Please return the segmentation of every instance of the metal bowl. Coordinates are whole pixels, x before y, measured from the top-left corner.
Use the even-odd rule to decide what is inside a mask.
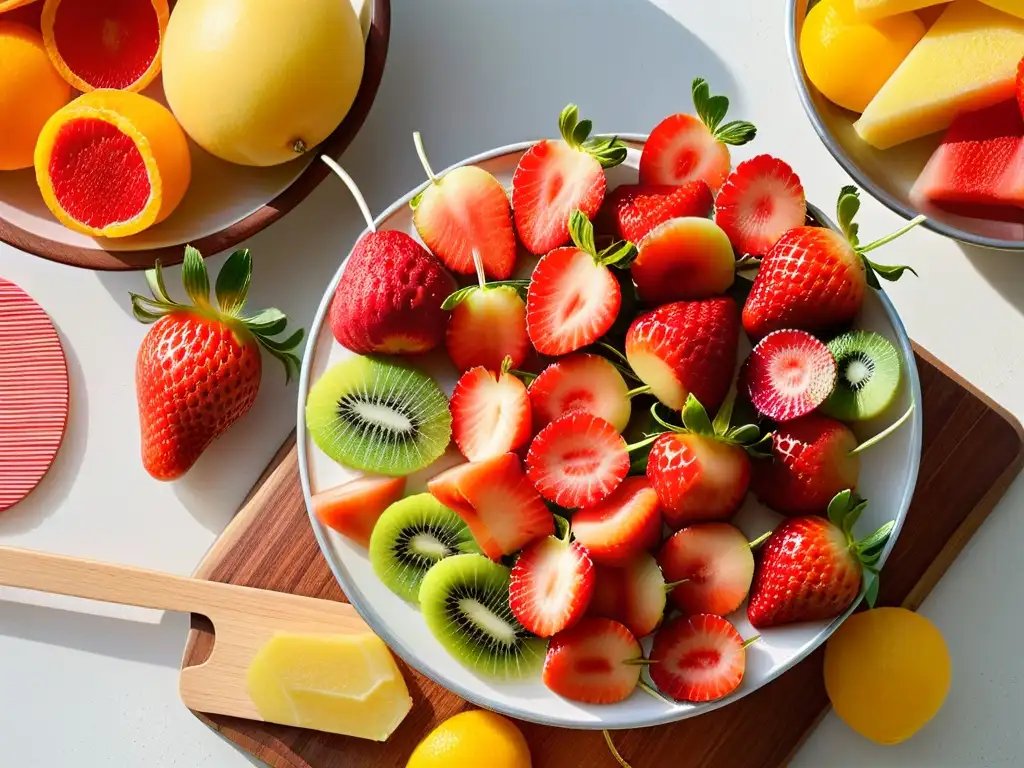
[[[1008,250],[1024,250],[1024,225],[962,217],[937,210],[922,210],[910,200],[909,193],[914,182],[939,142],[942,134],[935,134],[886,150],[877,150],[862,141],[852,126],[858,115],[829,102],[806,78],[799,52],[799,39],[804,19],[814,0],[787,0],[787,45],[791,67],[802,105],[820,139],[831,154],[863,190],[901,216],[910,219],[923,213],[929,217],[923,226],[940,234],[961,242],[983,247]]]

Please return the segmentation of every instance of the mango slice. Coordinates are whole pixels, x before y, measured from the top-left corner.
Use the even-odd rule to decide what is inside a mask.
[[[854,0],[854,5],[858,18],[862,21],[871,21],[881,18],[940,4],[949,0]]]

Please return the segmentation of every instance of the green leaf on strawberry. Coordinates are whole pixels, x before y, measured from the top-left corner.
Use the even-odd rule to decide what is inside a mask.
[[[637,248],[633,243],[626,241],[617,241],[600,251],[596,248],[593,225],[582,211],[576,209],[570,214],[568,226],[571,239],[577,248],[591,255],[596,264],[603,266],[614,266],[620,269],[627,269],[637,256]]]
[[[905,265],[884,265],[871,261],[865,254],[894,240],[927,219],[924,215],[918,216],[896,231],[884,237],[863,246],[859,245],[859,225],[853,221],[860,208],[859,190],[855,186],[849,185],[841,189],[837,204],[837,219],[842,232],[856,252],[862,259],[865,266],[867,284],[876,290],[880,289],[879,277],[888,281],[897,281],[907,270],[917,277],[917,273],[912,267]]]
[[[722,95],[711,95],[708,83],[702,78],[694,78],[691,89],[694,106],[698,116],[708,129],[718,141],[724,144],[736,146],[747,143],[756,137],[756,128],[752,123],[745,121],[734,121],[721,125],[728,111],[729,99]]]
[[[867,501],[849,489],[838,492],[830,503],[827,512],[828,520],[843,532],[850,550],[861,564],[864,570],[865,584],[865,598],[869,606],[873,607],[878,593],[877,563],[895,525],[895,521],[889,521],[864,539],[856,540],[853,534],[853,528],[867,505]]]
[[[732,389],[712,422],[704,407],[692,393],[688,394],[681,413],[682,427],[672,424],[663,419],[658,412],[659,402],[654,403],[651,408],[651,416],[664,430],[661,434],[668,432],[688,433],[708,437],[730,445],[742,446],[750,455],[756,458],[771,456],[772,438],[771,432],[762,435],[759,428],[753,424],[731,426],[731,419],[737,390]]]
[[[473,292],[499,286],[511,286],[515,288],[525,300],[530,281],[527,279],[515,279],[511,280],[493,281],[481,285],[477,284],[463,287],[450,294],[442,303],[441,308],[445,310],[452,310],[468,298]]]
[[[601,136],[589,138],[593,127],[591,120],[580,120],[577,104],[568,104],[559,116],[559,130],[563,140],[574,149],[586,152],[592,156],[606,169],[620,165],[627,157],[627,146],[616,137],[607,137]]]

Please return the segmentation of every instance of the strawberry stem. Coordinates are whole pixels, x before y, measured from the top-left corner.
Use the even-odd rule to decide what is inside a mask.
[[[508,372],[519,378],[524,379],[528,384],[537,378],[539,374],[537,374],[517,369],[512,369]]]
[[[606,744],[613,757],[621,768],[632,768],[628,762],[623,758],[614,745],[610,732],[607,730],[601,730]]]
[[[643,385],[627,391],[626,396],[628,398],[633,398],[633,397],[651,392],[651,387],[648,385]]]
[[[431,183],[436,185],[439,181],[432,169],[426,154],[421,135],[418,131],[413,131],[413,138],[415,150],[426,173]]]
[[[486,286],[486,277],[482,260],[482,258],[477,248],[472,248],[472,258],[478,281],[479,288],[484,289]]]
[[[756,538],[748,543],[748,547],[752,550],[756,549],[762,545],[772,535],[773,531],[769,530],[760,536]]]
[[[912,402],[910,406],[907,410],[898,420],[881,432],[859,445],[849,452],[850,456],[856,455],[872,447],[880,442],[897,430],[910,418],[916,406]]]
[[[624,364],[629,365],[629,362],[626,356],[612,345],[605,342],[598,341],[596,345],[611,353]]]
[[[632,666],[647,666],[652,665],[658,663],[657,661],[649,659],[643,657],[639,657],[634,659],[627,659],[621,663]]]
[[[626,452],[628,453],[650,445],[663,435],[665,433],[660,433],[651,436],[641,441],[626,446]]]
[[[658,413],[657,408],[661,403],[659,401],[652,404],[650,411],[653,419],[661,426],[665,428],[666,432],[659,433],[659,436],[668,432],[674,432],[683,433],[687,431],[686,428],[671,424],[662,419]]]
[[[928,219],[925,215],[919,215],[910,221],[904,226],[894,232],[875,241],[865,246],[861,246],[856,249],[860,254],[864,254],[876,249],[896,239]]]
[[[741,647],[745,649],[747,648],[762,638],[760,635],[756,635],[743,642]]]
[[[376,226],[365,199],[354,181],[348,173],[337,163],[333,159],[326,155],[320,155],[321,159],[346,185],[353,196],[363,216],[369,231],[376,232]]]
[[[670,593],[677,587],[683,584],[687,583],[692,580],[690,578],[680,579],[680,580],[664,584],[666,593]]]
[[[670,706],[675,706],[677,703],[664,695],[659,691],[641,679],[638,683],[638,687],[647,694]]]

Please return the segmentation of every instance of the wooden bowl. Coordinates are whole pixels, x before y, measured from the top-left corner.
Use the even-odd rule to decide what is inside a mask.
[[[206,256],[231,248],[275,222],[306,198],[330,171],[322,162],[312,162],[319,153],[338,157],[347,148],[363,124],[378,91],[384,69],[390,34],[390,0],[352,0],[366,29],[365,70],[355,101],[345,119],[324,142],[303,157],[282,165],[265,168],[238,166],[216,159],[191,142],[193,178],[188,192],[178,209],[167,220],[139,234],[119,239],[94,238],[65,229],[48,211],[36,187],[33,169],[0,173],[0,239],[11,246],[53,261],[94,270],[138,270],[151,268],[157,259],[166,265],[182,262],[184,244],[192,244]],[[143,93],[163,102],[160,78]]]

